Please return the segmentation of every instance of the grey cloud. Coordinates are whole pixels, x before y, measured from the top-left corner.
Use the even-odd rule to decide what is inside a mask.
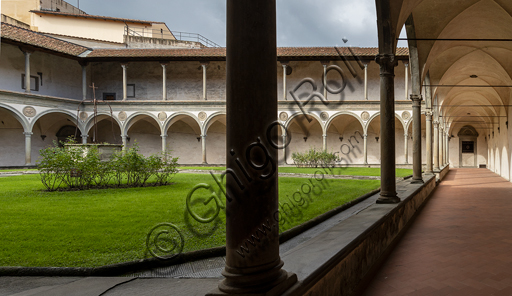
[[[346,45],[368,47],[377,45],[377,35],[374,0],[277,0],[277,26],[278,46],[344,46],[342,38],[346,36],[349,40]],[[198,33],[225,47],[226,33],[226,0],[189,0],[185,1],[171,0],[148,0],[144,1],[130,0],[81,0],[80,8],[91,14],[159,21],[165,22],[171,30]],[[71,4],[76,5],[75,0],[68,0]]]

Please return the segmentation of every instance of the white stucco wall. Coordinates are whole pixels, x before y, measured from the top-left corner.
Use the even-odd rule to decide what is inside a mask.
[[[123,37],[125,29],[125,23],[121,21],[104,20],[100,19],[82,18],[43,14],[32,14],[33,24],[39,32],[43,32],[50,33],[102,40],[116,42],[123,42]],[[151,28],[150,24],[146,25],[129,23],[129,27],[133,27],[136,30]]]
[[[82,76],[81,67],[77,61],[72,60],[36,51],[30,55],[30,66],[31,76],[39,76],[39,90],[31,93],[74,99],[81,99],[82,95]],[[2,43],[0,57],[0,89],[23,92],[22,85],[22,76],[25,72],[25,58],[23,53],[18,47],[8,44]],[[38,73],[39,71],[42,75],[42,80]]]

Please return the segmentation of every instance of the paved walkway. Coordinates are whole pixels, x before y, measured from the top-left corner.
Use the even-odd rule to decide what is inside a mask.
[[[380,295],[466,295],[512,295],[512,183],[485,169],[452,169],[442,182],[410,228],[371,282],[363,295],[369,296]]]

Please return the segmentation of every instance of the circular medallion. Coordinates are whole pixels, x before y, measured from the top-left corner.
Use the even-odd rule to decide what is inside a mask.
[[[82,111],[81,113],[80,111],[79,117],[81,121],[86,122],[84,121],[88,118],[88,114],[86,112]]]
[[[364,120],[362,121],[366,121],[369,120],[370,116],[370,114],[366,111],[365,111],[361,113],[361,118]]]
[[[30,118],[35,116],[37,112],[36,112],[35,108],[34,108],[30,106],[26,106],[25,108],[24,106],[23,113],[25,116]]]
[[[405,120],[409,120],[411,116],[409,112],[408,111],[404,111],[402,114],[402,118]]]
[[[322,112],[321,111],[320,116],[323,121],[327,121],[329,118],[329,114],[326,112]]]
[[[167,119],[167,115],[166,113],[162,111],[162,113],[161,111],[158,115],[158,119],[161,121],[165,121],[166,117]]]
[[[279,119],[282,121],[286,121],[288,118],[288,114],[285,112],[281,112],[279,115]]]
[[[122,111],[120,113],[119,111],[118,118],[119,120],[124,121],[127,119],[127,115],[126,112]]]
[[[200,113],[199,111],[198,117],[200,120],[201,121],[205,121],[207,118],[207,114],[205,112],[201,111]]]

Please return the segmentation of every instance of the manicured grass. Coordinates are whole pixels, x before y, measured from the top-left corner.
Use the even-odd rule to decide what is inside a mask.
[[[181,170],[215,170],[213,171],[221,170],[219,171],[224,170],[227,168],[223,166],[215,167],[191,166],[179,166],[178,169]]]
[[[45,266],[92,267],[141,259],[150,257],[146,249],[146,235],[156,225],[163,222],[173,223],[180,229],[185,241],[183,252],[225,245],[225,213],[221,211],[218,217],[211,223],[203,224],[196,221],[189,215],[185,205],[186,196],[193,186],[200,183],[215,185],[211,175],[179,173],[173,180],[173,185],[158,187],[111,189],[94,189],[83,191],[45,192],[38,175],[29,175],[0,178],[0,236],[2,240],[0,244],[0,266]],[[304,184],[310,183],[307,179],[297,178],[279,178],[279,189],[281,204],[282,230],[298,225],[380,186],[377,180],[337,180],[311,181],[318,186],[314,190],[318,195],[293,194]],[[211,211],[215,203],[211,203],[205,206],[200,203],[202,197],[206,197],[207,190],[194,194],[193,211],[201,212],[200,206]],[[296,205],[291,213],[289,206]]]
[[[380,176],[380,168],[346,167],[336,167],[331,173],[337,175],[364,176]],[[279,172],[284,173],[293,173],[310,174],[314,174],[320,168],[308,168],[286,167],[279,167]],[[214,170],[216,171],[221,170],[225,170],[225,167],[179,167],[179,169],[209,170]],[[404,177],[412,174],[412,169],[396,169],[396,177]]]
[[[337,167],[332,169],[329,173],[337,175],[363,176],[380,176],[380,168],[373,168],[351,167]],[[279,167],[279,172],[284,173],[292,173],[313,174],[319,170],[323,171],[323,168],[307,168],[285,167]],[[396,177],[404,177],[412,174],[412,169],[396,169]]]
[[[5,170],[0,170],[0,172],[16,172],[31,171],[35,171],[38,169],[3,169]]]

